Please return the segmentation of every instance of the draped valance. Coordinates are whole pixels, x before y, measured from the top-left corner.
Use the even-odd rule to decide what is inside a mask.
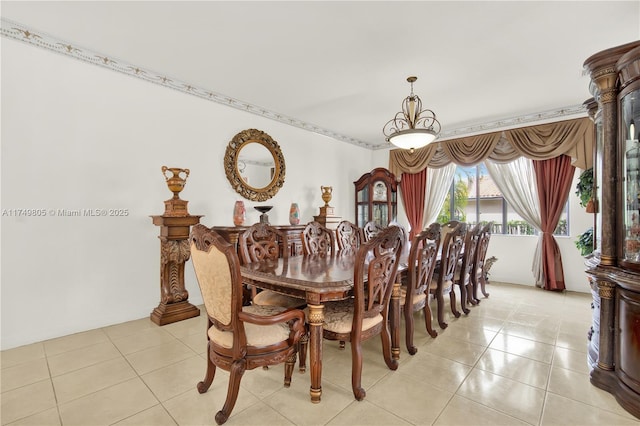
[[[593,122],[588,118],[576,119],[513,129],[444,141],[414,150],[394,149],[390,151],[389,170],[399,179],[403,173],[417,173],[426,168],[440,168],[452,162],[464,166],[471,166],[489,159],[498,163],[507,163],[521,156],[537,160],[553,158],[563,154],[570,156],[575,167],[585,169],[592,167],[595,130]]]

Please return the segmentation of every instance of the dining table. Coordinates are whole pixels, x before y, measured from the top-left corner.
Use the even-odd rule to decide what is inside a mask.
[[[311,383],[310,388],[311,403],[320,403],[322,393],[322,358],[324,311],[324,303],[342,300],[352,297],[354,278],[355,255],[337,253],[333,255],[301,255],[244,264],[240,267],[243,283],[297,297],[306,300],[308,309],[310,374]],[[392,357],[397,360],[400,356],[400,338],[399,334],[400,314],[400,280],[398,275],[395,280],[390,304],[389,325],[392,338]],[[397,270],[407,269],[402,263]]]

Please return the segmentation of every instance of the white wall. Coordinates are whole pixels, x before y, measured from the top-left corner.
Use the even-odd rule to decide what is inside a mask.
[[[231,225],[234,200],[241,199],[229,186],[222,164],[227,143],[241,130],[255,128],[265,131],[280,144],[286,161],[285,186],[267,203],[246,203],[248,224],[257,221],[260,214],[251,207],[256,204],[274,204],[269,216],[274,224],[287,224],[290,202],[299,203],[302,223],[311,220],[323,204],[320,186],[332,186],[335,213],[353,219],[353,181],[373,167],[371,151],[155,85],[14,41],[2,38],[2,86],[1,209],[8,214],[2,216],[1,321],[2,349],[147,316],[159,302],[159,228],[153,225],[149,216],[163,214],[163,201],[171,197],[161,172],[161,166],[188,168],[192,171],[180,197],[189,201],[189,213],[205,216],[200,221],[207,225]],[[98,209],[128,209],[128,217],[54,217],[49,210]],[[192,303],[201,304],[201,297],[189,262],[186,269],[186,285]],[[45,209],[46,217],[8,216],[13,209]]]

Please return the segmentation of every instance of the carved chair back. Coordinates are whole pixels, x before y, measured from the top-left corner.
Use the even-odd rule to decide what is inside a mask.
[[[474,261],[472,278],[473,296],[478,303],[477,292],[479,286],[481,291],[486,298],[490,295],[485,290],[486,282],[486,270],[485,266],[486,256],[491,235],[492,234],[493,222],[490,222],[483,227],[480,239],[479,240]]]
[[[362,238],[363,242],[367,242],[369,241],[383,229],[383,228],[379,226],[376,222],[371,221],[366,223],[362,229]]]
[[[302,233],[303,251],[305,255],[328,254],[334,255],[335,251],[335,239],[333,231],[332,231],[315,221],[308,223]]]
[[[338,251],[341,253],[350,253],[355,254],[361,244],[361,236],[360,229],[354,224],[346,220],[339,223],[336,229],[336,236]]]
[[[218,234],[203,225],[195,225],[192,229],[190,240],[192,262],[208,316],[213,325],[223,331],[232,331],[240,336],[244,334],[244,330],[237,320],[238,313],[242,310],[242,299],[243,295],[240,271],[240,264],[237,254],[232,245],[228,243]]]
[[[464,245],[464,240],[466,233],[466,224],[458,221],[450,221],[442,226],[442,243],[439,272],[438,276],[441,283],[445,283],[449,281],[453,281],[460,254]]]
[[[429,227],[415,236],[412,241],[408,263],[408,275],[404,308],[411,310],[414,300],[416,296],[427,295],[428,290],[434,271],[441,240],[441,225],[437,223],[432,223]],[[424,304],[426,297],[421,299]]]
[[[478,243],[483,231],[483,226],[479,223],[466,233],[463,248],[464,252],[460,264],[458,282],[462,285],[468,284],[472,273],[473,273],[474,262],[476,257]]]
[[[413,313],[422,309],[424,313],[425,325],[428,333],[433,337],[437,336],[431,325],[431,312],[429,304],[430,286],[435,268],[441,239],[441,224],[433,223],[428,228],[414,236],[409,253],[406,285],[402,287],[401,298],[403,295],[405,300],[401,300],[405,321],[405,335],[407,350],[412,356],[417,352],[417,348],[413,343],[414,322]]]
[[[492,234],[492,230],[493,222],[490,222],[483,227],[481,233],[478,243],[473,267],[477,275],[484,274],[484,265],[488,248],[489,242]]]
[[[288,247],[288,238],[286,234],[267,224],[263,223],[257,223],[252,225],[244,232],[239,236],[239,246],[243,262],[247,263],[265,260],[276,260],[280,257],[288,257],[289,252]]]
[[[391,226],[383,230],[371,240],[360,247],[356,257],[354,272],[354,322],[351,333],[358,333],[361,329],[362,320],[381,314],[386,318],[393,285],[399,264],[402,247],[402,233],[399,227]],[[367,278],[365,283],[364,277],[365,268]]]

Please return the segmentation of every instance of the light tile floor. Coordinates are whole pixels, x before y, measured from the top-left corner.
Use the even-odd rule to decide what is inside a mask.
[[[242,380],[240,395],[227,425],[571,425],[640,425],[640,420],[622,409],[612,396],[589,383],[586,349],[586,335],[591,320],[590,295],[583,293],[552,293],[529,287],[492,282],[489,286],[490,297],[471,309],[471,313],[458,319],[448,316],[449,327],[432,340],[425,332],[421,313],[415,313],[417,355],[409,356],[403,343],[399,368],[395,371],[388,370],[381,356],[379,338],[365,343],[363,381],[367,394],[363,402],[354,401],[350,382],[350,350],[339,350],[336,342],[324,342],[322,403],[313,405],[309,399],[309,375],[295,371],[291,388],[283,388],[283,366],[247,371]],[[228,374],[219,369],[210,391],[201,395],[196,390],[196,383],[204,378],[206,352],[205,315],[159,328],[147,318],[6,350],[1,353],[1,420],[3,425],[211,425],[226,396]]]

